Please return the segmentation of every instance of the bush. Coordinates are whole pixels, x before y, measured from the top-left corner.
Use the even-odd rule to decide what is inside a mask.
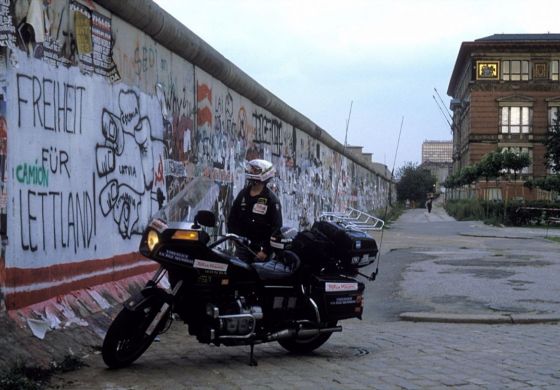
[[[536,201],[527,202],[517,201],[509,201],[505,206],[503,201],[456,200],[446,202],[445,210],[452,216],[458,220],[480,220],[490,224],[503,224],[509,226],[531,226],[546,225],[548,217],[560,217],[560,202]],[[541,210],[544,209],[558,209],[557,211],[551,210]]]
[[[447,212],[457,220],[479,220],[484,219],[484,211],[481,207],[481,203],[475,200],[452,200],[454,201],[449,201],[445,204],[445,208]]]

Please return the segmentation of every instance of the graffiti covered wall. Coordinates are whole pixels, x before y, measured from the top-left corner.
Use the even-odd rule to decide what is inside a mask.
[[[384,207],[388,198],[390,181],[340,154],[302,130],[254,103],[213,76],[158,43],[141,31],[91,1],[54,0],[47,3],[32,1],[1,1],[0,50],[0,164],[1,180],[0,207],[2,242],[0,262],[0,298],[4,309],[16,309],[70,292],[153,270],[154,264],[143,259],[137,252],[140,235],[152,215],[165,206],[169,217],[178,220],[190,219],[198,209],[212,209],[218,216],[220,234],[226,231],[225,220],[234,197],[244,184],[243,170],[245,161],[255,158],[270,159],[277,167],[278,177],[272,186],[282,201],[285,224],[306,229],[322,211],[341,210],[348,206],[370,211]]]

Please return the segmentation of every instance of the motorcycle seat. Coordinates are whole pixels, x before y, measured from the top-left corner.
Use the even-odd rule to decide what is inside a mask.
[[[262,281],[287,279],[293,276],[297,271],[301,263],[300,259],[294,252],[288,251],[284,251],[282,258],[276,258],[270,259],[264,262],[256,262],[252,264],[253,267],[256,271]]]

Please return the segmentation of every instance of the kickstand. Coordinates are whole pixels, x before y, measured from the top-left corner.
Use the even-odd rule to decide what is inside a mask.
[[[249,366],[257,366],[258,364],[255,358],[254,357],[254,345],[253,342],[250,346],[250,357]]]

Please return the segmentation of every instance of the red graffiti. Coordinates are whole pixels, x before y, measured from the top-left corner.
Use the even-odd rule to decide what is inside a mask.
[[[160,156],[160,157],[157,169],[155,173],[155,183],[157,184],[161,183],[162,185],[164,181],[163,167],[163,163],[161,155]]]
[[[211,110],[208,106],[198,110],[197,115],[197,122],[198,126],[202,126],[206,124],[211,126],[212,124],[212,118],[213,118]]]
[[[198,84],[197,89],[197,101],[200,102],[206,99],[210,102],[212,102],[212,89],[206,84]]]

